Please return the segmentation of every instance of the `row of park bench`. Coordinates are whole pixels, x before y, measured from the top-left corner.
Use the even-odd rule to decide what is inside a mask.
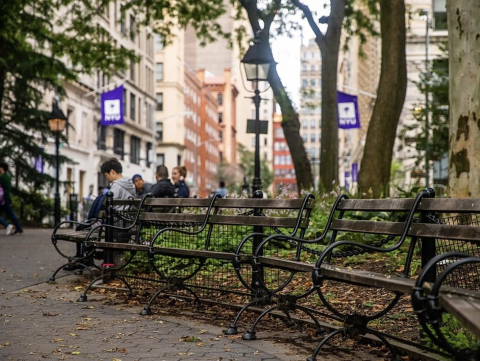
[[[408,295],[424,332],[435,344],[458,360],[480,360],[480,351],[452,344],[445,334],[444,317],[447,312],[455,317],[473,334],[480,336],[479,248],[480,232],[477,218],[480,214],[480,199],[435,199],[433,190],[425,189],[413,199],[356,200],[343,195],[336,199],[322,230],[308,226],[316,202],[311,194],[301,199],[263,199],[259,193],[254,199],[224,199],[217,197],[210,199],[158,199],[147,196],[140,200],[116,201],[110,193],[106,200],[106,209],[101,218],[82,231],[57,227],[52,234],[52,243],[67,260],[91,270],[97,269],[101,272],[86,288],[79,301],[87,301],[87,293],[95,283],[117,278],[133,293],[129,280],[153,280],[159,286],[141,314],[150,314],[155,298],[173,293],[191,297],[200,308],[204,299],[225,301],[231,295],[245,303],[225,333],[237,335],[239,322],[246,309],[260,307],[262,312],[242,338],[248,340],[255,339],[257,326],[268,314],[276,311],[284,314],[290,326],[294,324],[292,316],[302,311],[312,320],[319,333],[324,332],[318,317],[338,321],[343,325],[324,337],[308,360],[314,360],[325,343],[335,335],[354,336],[375,335],[396,355],[388,339],[399,340],[395,335],[381,332],[371,327],[372,321],[382,319]],[[397,265],[393,268],[377,269],[374,261],[366,262],[360,266],[347,265],[373,254],[393,255]],[[361,291],[353,291],[348,306],[331,298],[332,291],[343,292],[347,284]],[[66,243],[83,244],[83,257],[73,258],[60,246]],[[373,304],[387,293],[392,297],[378,307],[363,307]],[[316,293],[320,302],[311,302]]]

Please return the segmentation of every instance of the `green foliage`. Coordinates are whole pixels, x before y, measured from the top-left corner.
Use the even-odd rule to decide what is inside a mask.
[[[480,346],[478,338],[465,329],[462,325],[456,318],[449,314],[442,314],[442,323],[440,329],[444,336],[451,346],[457,348],[462,349],[469,348],[475,350]],[[429,337],[425,336],[422,340],[427,346],[437,350],[442,350],[433,343]],[[429,325],[430,327],[433,333],[433,329]]]
[[[428,107],[425,106],[425,102],[416,104],[413,110],[414,122],[405,124],[399,135],[402,144],[400,145],[399,150],[411,148],[415,150],[409,157],[415,159],[416,171],[423,171],[424,163],[426,156],[430,160],[438,160],[448,152],[449,142],[448,138],[449,114],[449,96],[448,51],[447,44],[440,44],[439,46],[442,51],[442,56],[430,62],[428,70],[420,73],[420,80],[415,83],[419,92],[425,96],[429,94]],[[427,113],[429,117],[429,138],[426,137],[426,117]],[[428,151],[428,155],[424,154]]]

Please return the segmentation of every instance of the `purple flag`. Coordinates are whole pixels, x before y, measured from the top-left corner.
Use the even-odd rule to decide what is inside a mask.
[[[42,157],[40,156],[36,157],[35,156],[34,162],[34,166],[37,171],[38,172],[42,174],[44,173],[44,162]]]
[[[123,103],[123,99],[124,89],[122,85],[110,91],[101,94],[100,98],[101,106],[101,125],[106,126],[120,124],[124,124],[124,116],[123,111],[124,107]]]
[[[338,108],[338,124],[339,128],[343,129],[347,129],[360,128],[360,121],[358,109],[358,97],[341,92],[337,90]]]
[[[345,188],[347,188],[347,190],[350,186],[350,181],[349,183],[350,177],[350,173],[349,171],[345,171],[344,175],[345,179]]]
[[[358,163],[353,163],[352,166],[352,182],[358,182]]]

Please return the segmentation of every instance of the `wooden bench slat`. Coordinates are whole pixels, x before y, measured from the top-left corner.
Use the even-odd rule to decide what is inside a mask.
[[[376,222],[372,221],[354,220],[346,220],[342,219],[340,220],[333,220],[330,229],[334,230],[351,232],[362,233],[380,234],[387,235],[397,235],[401,234],[405,223],[395,222],[386,222],[380,221]]]
[[[338,206],[338,210],[345,211],[358,211],[379,212],[383,211],[388,212],[408,212],[411,208],[413,204],[414,199],[342,199]]]
[[[209,218],[209,223],[214,224],[223,225],[241,225],[252,226],[279,227],[292,228],[296,225],[297,219],[289,217],[268,217],[246,216],[240,216],[236,215],[232,216],[222,215],[210,215]],[[302,227],[308,226],[308,220],[304,219],[302,222]]]
[[[199,214],[177,213],[162,213],[146,212],[140,214],[139,218],[141,221],[162,222],[185,222],[200,223],[204,222],[205,218],[205,214]]]
[[[212,200],[207,198],[147,198],[144,204],[148,206],[161,207],[207,207],[211,204]]]
[[[442,294],[439,296],[440,304],[446,311],[454,316],[473,333],[478,336],[480,336],[480,307],[479,300],[462,296],[450,294]]]
[[[480,242],[480,226],[464,225],[453,225],[431,224],[412,224],[408,232],[409,236],[413,236],[434,238],[443,239],[453,239],[458,240]]]
[[[415,284],[415,280],[405,278],[397,276],[388,275],[367,271],[323,264],[321,268],[321,273],[327,277],[337,280],[350,282],[378,288],[383,288],[392,291],[398,291],[406,294],[410,293]],[[314,268],[314,264],[302,263],[288,260],[269,257],[259,257],[260,263],[263,265],[268,265],[281,268],[290,269],[295,271],[308,272],[312,272]]]
[[[156,254],[160,254],[176,256],[188,257],[211,258],[233,261],[235,254],[230,252],[225,252],[202,250],[187,249],[166,247],[154,247],[153,249]],[[88,243],[91,245],[101,249],[109,249],[125,251],[140,251],[147,252],[149,248],[149,245],[132,244],[126,243],[104,242],[93,241]],[[244,254],[241,258],[243,260],[249,260],[253,257]]]
[[[480,198],[435,198],[433,199],[423,199],[420,204],[418,208],[419,211],[433,211],[443,213],[480,213]]]
[[[226,198],[224,199],[217,199],[214,205],[223,208],[250,208],[279,209],[284,209],[289,210],[296,209],[300,209],[304,201],[303,199],[238,199]],[[314,201],[313,199],[306,205],[306,209],[310,209],[314,207]]]

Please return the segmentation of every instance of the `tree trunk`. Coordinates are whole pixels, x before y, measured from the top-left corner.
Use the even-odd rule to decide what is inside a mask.
[[[447,9],[449,45],[450,105],[449,134],[450,149],[449,160],[449,194],[453,197],[471,197],[480,195],[480,71],[480,54],[478,50],[480,46],[480,3],[476,1],[459,0],[453,1],[447,0]]]
[[[341,32],[342,25],[345,13],[345,0],[337,0],[332,3],[331,13],[328,22],[328,29],[323,39],[317,35],[316,41],[321,51],[322,61],[322,106],[321,115],[322,119],[321,136],[320,169],[320,177],[321,187],[326,191],[331,191],[338,182],[338,118],[337,95],[337,72]]]
[[[406,44],[405,5],[404,0],[380,0],[382,48],[381,55],[382,55],[381,72],[376,101],[368,129],[358,181],[360,195],[366,198],[388,197],[389,193],[389,185],[393,148],[396,136],[397,127],[405,99],[407,79],[406,72]]]

